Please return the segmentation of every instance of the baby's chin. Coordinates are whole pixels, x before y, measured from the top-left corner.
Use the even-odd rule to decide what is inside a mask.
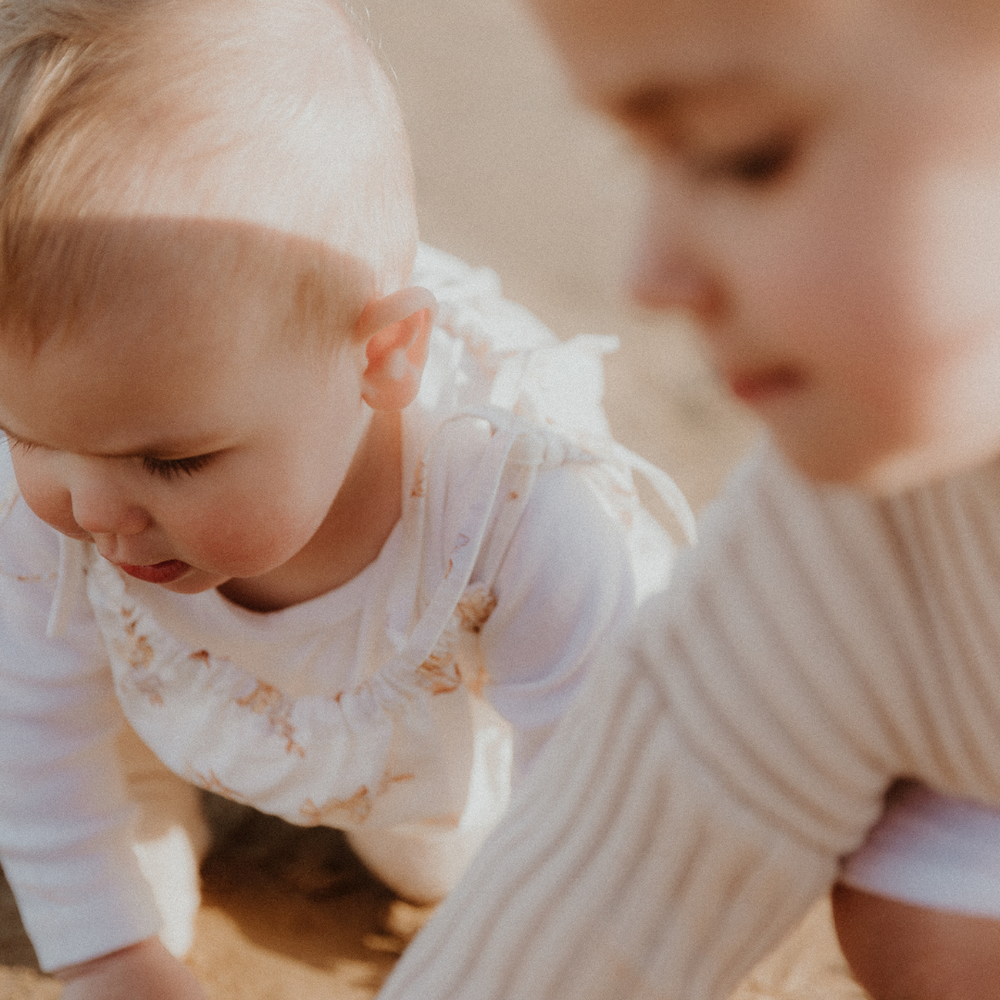
[[[217,588],[232,579],[232,575],[214,573],[190,567],[189,571],[177,579],[172,581],[159,583],[157,585],[172,592],[182,594],[199,594]]]
[[[995,461],[1000,455],[1000,446],[961,448],[938,443],[877,453],[862,451],[840,455],[784,447],[778,440],[778,448],[801,475],[819,485],[845,488],[876,497],[888,497],[905,493]]]

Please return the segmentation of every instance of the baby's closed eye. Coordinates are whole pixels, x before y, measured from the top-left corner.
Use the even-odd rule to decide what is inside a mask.
[[[200,455],[177,459],[163,459],[152,456],[142,456],[142,467],[148,472],[167,480],[174,479],[184,475],[192,476],[206,466],[216,457],[214,453]]]
[[[762,186],[781,179],[794,164],[800,147],[800,138],[797,131],[788,131],[769,135],[761,140],[741,145],[733,149],[694,155],[689,159],[699,179],[709,181],[724,181],[751,186]]]

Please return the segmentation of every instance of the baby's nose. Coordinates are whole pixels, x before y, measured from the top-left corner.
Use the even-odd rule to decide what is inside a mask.
[[[690,313],[697,318],[707,318],[715,309],[718,300],[712,282],[699,266],[679,253],[658,251],[651,247],[642,252],[633,269],[630,284],[631,296],[640,304],[649,308],[663,310],[682,310]]]
[[[71,490],[72,511],[75,522],[84,531],[92,535],[133,535],[141,533],[149,524],[148,516],[142,507],[134,503],[121,491],[110,484],[91,480],[78,483]]]
[[[721,285],[718,276],[708,264],[698,236],[698,220],[683,182],[669,164],[654,164],[650,174],[646,210],[635,241],[629,291],[638,303],[653,309],[684,310],[700,320],[709,320],[721,305]]]

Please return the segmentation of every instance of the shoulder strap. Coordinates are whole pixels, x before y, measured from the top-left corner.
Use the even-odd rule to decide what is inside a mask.
[[[680,490],[666,473],[614,441],[603,406],[604,380],[603,355],[618,349],[618,338],[583,334],[562,342],[529,311],[503,297],[499,277],[489,268],[475,268],[439,250],[421,244],[413,279],[428,286],[439,297],[438,334],[452,340],[453,381],[465,389],[449,402],[453,412],[490,413],[495,420],[500,410],[546,432],[554,432],[577,449],[574,460],[614,468],[614,474],[594,477],[609,506],[618,512],[626,526],[640,505],[632,483],[632,472],[640,472],[668,506],[688,543],[695,540],[695,518]]]

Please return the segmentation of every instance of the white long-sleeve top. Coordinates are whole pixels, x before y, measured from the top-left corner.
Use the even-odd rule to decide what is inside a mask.
[[[602,643],[633,610],[635,587],[649,586],[637,541],[663,563],[671,548],[662,532],[626,533],[600,486],[602,470],[547,431],[522,433],[524,425],[495,411],[496,425],[480,418],[447,419],[464,371],[463,344],[488,330],[489,316],[458,307],[448,287],[470,277],[457,261],[433,257],[421,276],[443,298],[442,314],[466,325],[464,342],[436,330],[424,391],[403,420],[403,517],[373,564],[336,591],[282,611],[260,615],[230,604],[215,591],[186,596],[122,576],[85,544],[65,539],[35,517],[19,497],[7,454],[0,463],[0,637],[0,858],[43,968],[56,968],[115,950],[157,932],[158,915],[131,848],[129,809],[113,741],[126,718],[163,761],[188,780],[300,822],[346,827],[426,822],[462,824],[473,806],[487,823],[507,804],[511,743],[515,776],[527,767],[570,702]],[[474,300],[488,306],[494,292]]]
[[[841,857],[856,848],[881,811],[886,788],[897,776],[915,777],[940,792],[1000,805],[1000,462],[888,499],[874,499],[805,483],[771,449],[762,449],[736,474],[701,524],[699,547],[680,558],[667,592],[648,602],[626,647],[610,648],[467,875],[404,956],[379,1000],[720,1000],[833,881]]]

